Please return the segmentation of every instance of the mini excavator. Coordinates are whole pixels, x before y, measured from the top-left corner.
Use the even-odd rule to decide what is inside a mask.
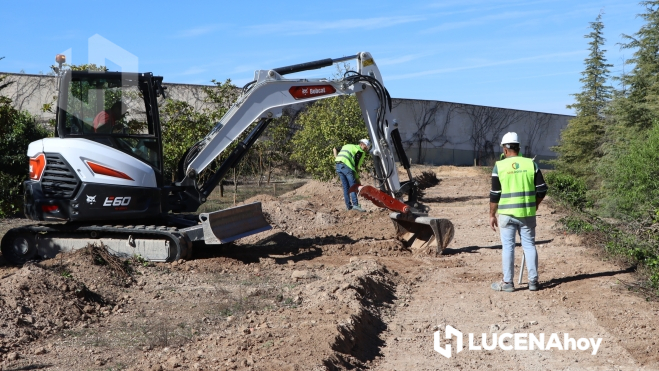
[[[450,220],[428,216],[424,207],[419,208],[419,186],[412,176],[396,121],[391,112],[391,99],[383,84],[380,72],[370,52],[361,52],[355,55],[334,59],[326,59],[278,68],[256,71],[254,80],[245,86],[235,103],[206,136],[190,148],[180,159],[176,177],[173,181],[164,176],[162,132],[157,99],[165,96],[164,78],[148,73],[61,71],[59,75],[55,136],[30,143],[27,152],[29,159],[29,177],[24,183],[24,207],[27,218],[38,221],[59,222],[29,225],[9,230],[1,241],[2,255],[11,263],[20,265],[29,260],[53,257],[59,253],[82,248],[91,243],[103,243],[111,253],[121,257],[140,256],[147,260],[165,262],[191,257],[193,243],[222,244],[270,229],[259,202],[207,213],[193,214],[230,170],[236,166],[274,118],[278,117],[287,106],[332,97],[354,94],[358,99],[371,142],[377,186],[363,191],[363,195],[381,207],[388,208],[398,237],[411,249],[439,255],[452,239],[454,230]],[[349,60],[357,60],[357,71],[348,71],[339,79],[288,79],[284,75],[325,67]],[[218,168],[209,176],[199,177],[200,173],[237,141],[239,141]],[[394,153],[410,178],[404,182],[399,179]],[[243,140],[237,139],[250,128]],[[57,56],[61,66],[64,56]]]

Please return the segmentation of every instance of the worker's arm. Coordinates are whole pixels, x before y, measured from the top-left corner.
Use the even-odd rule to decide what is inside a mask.
[[[496,165],[495,166],[492,173],[492,184],[490,194],[490,202],[489,223],[491,228],[496,231],[496,227],[498,227],[498,221],[497,223],[496,213],[498,209],[498,203],[500,199],[501,195],[501,186]]]
[[[535,173],[534,180],[536,191],[536,211],[540,204],[546,195],[548,188],[546,184],[542,174],[537,164],[535,162],[534,165],[536,170]]]
[[[333,148],[333,153],[334,157],[337,157],[338,156],[338,152],[336,147]]]
[[[498,209],[498,203],[490,202],[490,203],[489,223],[492,230],[496,231],[496,227],[498,227],[498,223],[496,215],[496,213]]]
[[[354,157],[355,171],[354,170],[355,179],[357,184],[360,184],[360,178],[359,180],[360,170],[362,165],[365,159],[365,152],[361,150],[360,150],[358,151],[357,151]]]

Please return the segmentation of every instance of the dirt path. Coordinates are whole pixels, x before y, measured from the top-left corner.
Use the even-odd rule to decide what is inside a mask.
[[[224,247],[195,251],[195,259],[171,264],[132,263],[132,280],[123,280],[104,265],[96,265],[84,251],[16,268],[4,265],[0,256],[0,370],[323,370],[349,369],[396,370],[479,369],[498,370],[659,369],[659,306],[625,290],[618,280],[632,280],[630,271],[600,259],[574,236],[567,236],[553,228],[560,216],[542,205],[537,233],[539,245],[541,292],[529,292],[523,283],[514,294],[491,292],[489,284],[501,278],[501,255],[498,235],[487,227],[489,178],[478,168],[433,167],[442,183],[426,193],[433,215],[450,218],[456,226],[456,237],[443,257],[414,256],[395,239],[388,213],[366,204],[367,213],[344,212],[340,186],[314,182],[279,197],[257,196],[275,229]],[[562,344],[565,332],[572,338],[603,338],[596,355],[581,350],[463,350],[447,358],[434,351],[433,335],[438,327],[443,333],[448,324],[465,334],[487,334],[488,339],[506,333],[558,334]],[[0,222],[0,237],[8,228],[25,220]]]
[[[561,235],[554,227],[559,216],[545,206],[539,212],[537,234],[540,280],[545,288],[538,292],[529,292],[524,284],[518,285],[515,293],[497,293],[489,288],[490,283],[501,279],[501,249],[498,236],[487,225],[488,199],[483,197],[489,188],[486,177],[466,171],[457,174],[439,173],[443,180],[438,189],[429,191],[427,196],[441,199],[442,203],[434,205],[434,211],[451,218],[456,228],[456,238],[449,247],[448,255],[435,259],[418,259],[418,267],[409,273],[421,277],[406,303],[388,323],[388,330],[382,335],[386,343],[376,370],[430,370],[451,368],[468,369],[509,370],[622,369],[659,369],[659,306],[655,303],[648,303],[638,296],[626,293],[617,280],[633,280],[625,269],[603,261],[581,245],[578,237]],[[603,338],[597,355],[578,350],[559,351],[555,347],[550,351],[530,350],[506,351],[499,349],[492,351],[466,350],[448,359],[433,350],[433,334],[436,324],[444,333],[445,325],[451,325],[465,334],[474,332],[477,346],[484,332],[491,341],[491,333],[511,333],[558,334],[562,344],[566,332],[572,338]],[[516,248],[516,275],[521,261],[521,248]]]

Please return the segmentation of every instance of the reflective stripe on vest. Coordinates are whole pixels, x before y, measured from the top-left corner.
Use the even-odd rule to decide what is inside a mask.
[[[342,159],[348,160],[346,164],[354,171],[355,167],[354,163],[354,159],[351,153],[345,150],[341,150],[338,155],[337,157],[342,157],[341,161],[345,163],[346,162]]]
[[[536,208],[536,194],[534,181],[535,173],[535,167],[534,162],[530,159],[517,156],[496,162],[498,177],[501,184],[502,191],[498,206],[499,214],[508,215],[516,217],[526,217],[535,216]]]
[[[349,144],[345,144],[341,149],[334,161],[343,163],[349,167],[353,172],[358,173],[358,170],[362,163],[365,157],[363,151],[359,145]],[[358,152],[362,152],[360,156],[356,156]],[[357,157],[358,163],[355,163],[355,157]]]

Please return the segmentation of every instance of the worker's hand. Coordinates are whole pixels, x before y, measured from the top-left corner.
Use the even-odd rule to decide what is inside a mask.
[[[495,230],[496,232],[496,227],[498,227],[498,222],[496,216],[490,216],[490,226],[494,232]]]

